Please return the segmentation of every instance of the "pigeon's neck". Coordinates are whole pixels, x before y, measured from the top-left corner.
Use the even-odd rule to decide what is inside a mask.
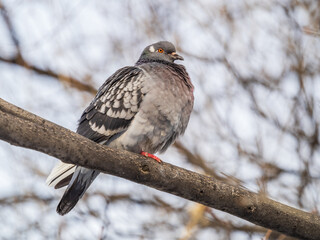
[[[162,60],[139,59],[135,65],[135,66],[139,66],[143,64],[154,63],[158,63],[166,65],[170,69],[175,70],[173,71],[177,72],[180,77],[184,82],[191,92],[193,92],[193,86],[190,79],[188,74],[186,71],[185,67],[182,65],[171,62],[166,61]]]
[[[157,59],[141,58],[136,62],[136,66],[139,65],[147,63],[152,63],[157,62],[155,63],[160,63],[168,65],[176,65],[175,63],[167,61]]]

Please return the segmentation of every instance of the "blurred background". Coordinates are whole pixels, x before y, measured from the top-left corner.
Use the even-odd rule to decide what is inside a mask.
[[[135,63],[145,46],[160,40],[168,40],[176,45],[178,53],[185,58],[185,65],[195,86],[195,105],[187,131],[173,147],[159,157],[165,161],[200,173],[207,174],[227,183],[242,186],[288,205],[318,214],[320,207],[320,129],[320,1],[306,0],[261,1],[257,0],[143,1],[27,0],[0,0],[0,97],[7,101],[71,130],[76,130],[77,121],[101,84],[118,69]],[[5,142],[0,141],[0,239],[175,239],[179,240],[204,239],[291,239],[230,215],[126,180],[103,174],[96,180],[73,211],[64,217],[58,215],[54,210],[65,189],[55,190],[45,185],[45,179],[58,160],[44,154],[12,146]]]

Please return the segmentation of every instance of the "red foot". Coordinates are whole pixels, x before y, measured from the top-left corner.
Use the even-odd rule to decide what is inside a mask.
[[[161,159],[160,159],[154,155],[143,151],[140,153],[142,155],[153,159],[160,163],[162,162]]]

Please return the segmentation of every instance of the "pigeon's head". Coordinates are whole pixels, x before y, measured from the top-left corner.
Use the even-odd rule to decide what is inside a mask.
[[[176,60],[185,60],[181,56],[176,53],[176,51],[175,46],[171,43],[167,41],[161,41],[150,45],[145,48],[140,57],[138,62],[153,61],[162,61],[173,62]]]

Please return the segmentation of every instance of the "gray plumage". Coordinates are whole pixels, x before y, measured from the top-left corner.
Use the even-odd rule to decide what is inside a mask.
[[[123,149],[137,153],[146,152],[151,153],[162,152],[166,150],[180,134],[185,132],[193,106],[193,86],[183,65],[175,64],[174,60],[184,60],[176,52],[174,45],[166,41],[160,41],[145,48],[135,66],[121,68],[108,78],[98,91],[97,95],[83,113],[79,121],[77,132],[82,135],[98,143],[107,145],[114,148]],[[99,173],[98,171],[76,166],[72,179],[70,172],[55,184],[57,188],[69,184],[57,208],[57,212],[62,215],[68,213],[76,204]],[[49,184],[62,175],[61,171],[57,174],[52,173]],[[74,166],[68,165],[68,170]]]

